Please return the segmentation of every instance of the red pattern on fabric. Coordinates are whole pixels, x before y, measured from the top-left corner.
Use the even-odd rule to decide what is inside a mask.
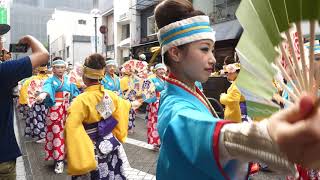
[[[34,79],[32,80],[31,80],[29,85],[27,89],[28,99],[28,104],[30,108],[33,104],[34,105],[36,97],[39,95],[42,90],[42,89],[45,79]]]
[[[159,101],[158,99],[156,102],[152,103],[149,104],[148,112],[147,125],[148,130],[147,131],[147,136],[148,144],[156,145],[160,145],[160,139],[157,128],[158,117]]]
[[[229,180],[230,179],[226,174],[224,171],[220,162],[219,155],[219,144],[220,132],[222,128],[225,124],[232,123],[232,121],[220,120],[222,121],[218,121],[216,124],[213,135],[213,151],[214,157],[216,161],[218,167],[220,171],[225,178],[225,179]]]
[[[65,97],[65,101],[61,103],[56,103],[56,105],[50,108],[49,111],[47,119],[46,130],[46,134],[45,155],[45,160],[54,160],[56,161],[65,159],[65,153],[64,132],[64,127],[66,119],[67,111],[67,109],[69,105],[69,99],[68,101],[69,94],[64,93]]]
[[[314,170],[310,169],[310,170],[305,169],[299,165],[297,165],[297,168],[299,176],[297,179],[302,180],[320,180],[320,174],[319,170]],[[293,177],[288,177],[285,179],[290,180],[295,180],[295,178]]]

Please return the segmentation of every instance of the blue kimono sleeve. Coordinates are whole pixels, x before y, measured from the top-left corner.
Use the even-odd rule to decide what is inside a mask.
[[[148,103],[152,103],[157,101],[157,100],[156,96],[151,97],[153,98],[145,99],[144,102]]]
[[[80,93],[80,92],[76,85],[72,83],[70,85],[71,92],[69,93],[71,93],[71,97],[72,99],[79,95]]]
[[[55,91],[56,91],[53,85],[52,79],[50,78],[48,78],[45,82],[43,86],[42,91],[48,93],[49,97],[48,95],[44,101],[45,105],[49,107],[52,107],[55,103]]]
[[[156,91],[160,91],[160,92],[164,90],[164,83],[162,83],[157,79],[159,78],[152,78],[150,79],[153,84],[155,85],[156,89]],[[152,97],[148,99],[145,99],[144,102],[148,103],[152,103],[157,101],[157,97],[155,96]]]
[[[120,88],[118,91],[119,97],[123,97],[123,94]]]
[[[160,127],[158,128],[161,138],[163,147],[167,153],[167,157],[175,162],[178,167],[183,167],[187,171],[194,169],[194,171],[201,172],[208,177],[212,177],[212,179],[225,179],[219,162],[217,143],[219,142],[214,143],[215,137],[220,131],[221,125],[219,125],[218,119],[213,118],[212,115],[189,108],[184,109],[180,109],[167,124],[166,128]],[[186,177],[186,179],[197,179],[195,172],[195,177]]]
[[[104,89],[108,89],[108,87],[107,82],[105,78],[104,77],[101,81],[101,83],[104,87]]]

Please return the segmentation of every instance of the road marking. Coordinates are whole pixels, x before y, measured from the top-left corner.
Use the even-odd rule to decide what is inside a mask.
[[[131,167],[129,163],[128,159],[124,150],[123,146],[121,145],[119,148],[120,153],[119,156],[121,159],[125,159],[127,161],[123,162],[124,169],[124,173],[128,180],[154,180],[157,178],[154,175],[150,174],[147,173]],[[130,143],[132,141],[134,142],[138,140],[136,140],[128,138],[130,139]]]
[[[16,159],[16,179],[23,180],[27,179],[26,178],[26,174],[23,158],[22,156],[21,156]],[[16,115],[17,116],[15,109],[13,110],[14,126],[14,131],[16,138],[17,142],[19,145],[20,148],[21,146],[20,136],[19,132],[17,119]]]
[[[125,143],[131,144],[137,146],[151,150],[155,149],[154,148],[153,145],[151,145],[143,141],[135,140],[137,139],[127,138]]]

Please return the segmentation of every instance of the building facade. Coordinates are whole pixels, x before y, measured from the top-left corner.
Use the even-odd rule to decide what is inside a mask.
[[[83,64],[86,57],[95,51],[95,24],[94,19],[91,14],[83,12],[72,12],[64,10],[60,10],[56,9],[52,15],[52,18],[47,22],[47,26],[49,43],[49,50],[52,58],[56,56],[59,56],[66,60],[69,63],[73,64],[78,63]],[[102,34],[97,33],[97,48],[98,46],[97,52],[100,53],[102,52]],[[97,18],[97,27],[101,27],[101,18]]]
[[[99,3],[99,9],[101,12],[102,23],[102,27],[100,27],[100,31],[102,34],[103,38],[103,44],[102,51],[104,55],[105,55],[107,59],[115,59],[115,55],[114,34],[114,14],[113,1],[107,0],[100,0]]]
[[[239,5],[241,0],[193,0],[194,8],[202,11],[210,17],[213,28],[216,33],[215,53],[215,57],[217,61],[217,65],[222,67],[225,57],[229,56],[234,58],[235,49],[243,30],[240,24],[236,18],[235,13]]]
[[[73,11],[82,10],[89,13],[93,6],[93,0],[76,0],[76,4],[74,0],[11,0],[10,12],[11,20],[10,18],[11,32],[11,41],[16,42],[24,35],[28,34],[32,35],[42,42],[44,45],[48,46],[47,27],[47,21],[51,19],[51,16],[55,8],[61,9],[59,8],[69,9],[69,11]]]
[[[223,63],[224,58],[227,56],[233,56],[235,51],[235,47],[239,39],[242,32],[241,26],[236,19],[235,13],[238,6],[241,0],[192,0],[195,9],[202,11],[210,17],[213,28],[216,32],[215,55],[218,63]],[[159,1],[155,0],[146,1],[142,0],[137,0],[135,4],[132,5],[132,8],[136,10],[140,16],[140,32],[140,43],[132,45],[132,53],[135,58],[140,54],[143,53],[147,56],[147,60],[150,60],[153,54],[152,48],[159,46],[156,35],[157,29],[154,17],[154,9],[156,5]],[[161,62],[161,58],[159,56],[153,63]]]
[[[158,29],[155,22],[154,11],[155,6],[159,2],[156,0],[147,1],[141,0],[137,0],[132,6],[133,9],[138,12],[140,20],[139,29],[140,27],[139,41],[132,45],[131,51],[134,58],[138,58],[140,54],[145,54],[146,56],[146,61],[150,63],[151,57],[152,59],[153,53],[152,48],[156,47],[160,47],[157,38],[157,33]],[[154,63],[162,61],[161,60],[160,56],[151,63]]]
[[[136,0],[116,0],[118,1],[114,1],[114,32],[115,36],[114,36],[115,58],[119,64],[121,64],[125,61],[129,59],[130,59],[131,55],[130,49],[133,44],[137,44],[139,42],[140,38],[140,15],[138,11],[136,9],[132,8],[133,6],[136,2]]]

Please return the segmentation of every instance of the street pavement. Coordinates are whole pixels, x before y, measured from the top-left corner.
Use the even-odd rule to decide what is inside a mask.
[[[66,173],[66,168],[63,174],[55,174],[53,170],[54,168],[52,161],[44,161],[45,154],[43,148],[44,144],[39,144],[32,141],[32,139],[24,137],[24,131],[25,123],[17,113],[15,123],[15,129],[17,138],[23,155],[17,159],[17,180],[67,180],[72,179]],[[133,134],[129,134],[127,142],[123,144],[123,148],[128,158],[129,162],[125,162],[125,173],[128,179],[151,180],[155,180],[156,163],[158,156],[158,152],[152,150],[152,146],[147,144],[147,134],[146,136],[147,130],[146,125],[143,118],[145,114],[137,115],[135,132]]]
[[[63,174],[55,174],[53,171],[53,162],[44,161],[45,154],[43,148],[44,144],[39,144],[34,142],[30,139],[23,136],[24,132],[25,123],[17,113],[15,123],[15,128],[16,134],[23,156],[17,159],[17,180],[67,180],[72,179],[66,173],[66,168]],[[136,120],[136,126],[134,134],[129,134],[129,137],[123,147],[129,161],[125,163],[125,172],[129,180],[133,180],[137,179],[142,180],[155,180],[156,164],[158,156],[158,152],[152,150],[152,146],[147,144],[147,136],[146,134],[147,130],[144,118],[144,114],[138,114]],[[260,172],[250,176],[250,180],[283,180],[286,178],[273,172]]]

